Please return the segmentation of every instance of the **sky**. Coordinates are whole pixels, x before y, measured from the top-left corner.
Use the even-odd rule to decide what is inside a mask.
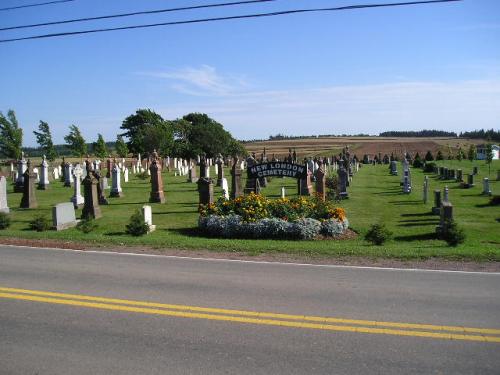
[[[238,139],[267,139],[270,135],[375,134],[389,130],[438,129],[457,132],[476,129],[500,129],[500,0],[466,0],[452,3],[303,14],[129,30],[5,43],[0,43],[0,111],[4,113],[13,108],[24,133],[24,146],[36,146],[34,133],[41,119],[49,123],[55,143],[63,143],[71,124],[77,125],[88,142],[96,141],[98,132],[108,141],[114,141],[124,118],[141,108],[150,108],[171,121],[193,111],[206,113],[220,123]],[[277,0],[268,3],[186,11],[14,30],[0,31],[0,39],[59,32],[297,9],[383,2],[375,0]],[[231,1],[223,0],[75,0],[69,2],[0,12],[0,28],[42,22]],[[1,0],[0,8],[45,2],[41,0]]]

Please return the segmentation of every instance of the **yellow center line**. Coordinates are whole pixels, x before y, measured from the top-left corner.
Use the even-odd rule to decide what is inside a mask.
[[[350,332],[392,335],[403,336],[422,337],[440,339],[462,340],[486,342],[496,342],[500,343],[500,337],[476,335],[468,335],[460,334],[402,330],[362,327],[344,326],[324,324],[278,320],[221,315],[163,310],[154,308],[138,307],[93,302],[89,302],[65,299],[37,296],[22,294],[0,293],[0,298],[48,303],[84,307],[107,310],[132,312],[185,318],[235,322],[241,323],[274,326],[313,329],[320,330]]]
[[[290,320],[299,320],[322,323],[334,323],[356,325],[413,329],[470,333],[475,333],[495,335],[500,335],[500,329],[465,327],[423,324],[361,320],[328,317],[297,315],[263,312],[248,311],[191,306],[137,301],[81,295],[62,293],[31,290],[4,287],[0,287],[0,291],[43,296],[69,298],[75,300],[92,301],[135,306],[152,307],[176,310],[213,313],[217,314],[236,315],[261,318],[268,318]]]
[[[500,329],[462,327],[390,322],[382,322],[367,320],[359,320],[311,316],[295,315],[236,310],[180,305],[175,305],[151,302],[146,302],[72,294],[0,287],[0,298],[4,298],[20,300],[86,307],[109,310],[125,311],[199,319],[204,319],[279,326],[365,333],[373,333],[394,335],[438,338],[449,339],[494,342],[500,342],[500,337],[477,335],[415,331],[412,329],[417,329],[488,334],[493,335],[500,335]],[[318,324],[319,323],[334,323],[363,325],[368,326],[405,328],[409,330],[348,326],[344,325]],[[180,310],[182,311],[171,311],[163,309]],[[309,323],[311,320],[318,323]],[[304,322],[296,322],[300,319]]]

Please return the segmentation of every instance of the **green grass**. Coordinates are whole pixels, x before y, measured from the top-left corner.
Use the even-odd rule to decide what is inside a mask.
[[[284,253],[305,256],[327,256],[331,257],[352,256],[379,257],[406,259],[423,259],[433,257],[482,261],[500,261],[500,213],[499,207],[486,206],[489,198],[481,195],[483,177],[487,176],[488,168],[483,161],[443,161],[438,163],[448,166],[461,167],[465,175],[472,170],[472,164],[481,167],[473,189],[460,189],[455,182],[438,180],[430,173],[429,204],[422,204],[423,171],[412,168],[413,192],[409,195],[402,194],[400,186],[400,176],[390,176],[386,165],[374,166],[365,164],[355,176],[349,191],[350,198],[340,203],[346,210],[351,227],[360,234],[356,239],[337,241],[234,240],[207,238],[199,235],[196,230],[198,193],[195,184],[187,183],[185,177],[174,177],[172,173],[164,173],[166,204],[152,204],[153,222],[157,228],[155,232],[142,237],[133,237],[125,233],[125,227],[133,211],[148,203],[150,185],[148,180],[141,180],[130,174],[130,183],[123,184],[124,198],[108,198],[110,205],[101,206],[103,217],[97,221],[99,225],[92,233],[84,234],[74,228],[59,232],[53,231],[39,233],[29,230],[29,222],[38,212],[51,216],[51,207],[57,203],[69,201],[73,188],[64,188],[61,182],[51,182],[51,190],[36,192],[39,208],[31,210],[18,209],[22,194],[13,192],[13,185],[9,186],[8,200],[11,210],[12,226],[0,232],[0,236],[7,237],[53,239],[82,242],[91,246],[107,246],[120,245],[183,249],[206,249],[214,251],[233,251],[254,255],[262,253]],[[446,184],[450,189],[450,200],[454,207],[454,215],[459,225],[465,229],[467,241],[455,248],[448,247],[445,242],[434,238],[435,229],[439,217],[430,215],[434,189],[443,189]],[[362,239],[371,224],[384,222],[396,237],[382,246],[373,246]],[[285,186],[288,195],[295,195],[297,190],[296,180],[274,178],[263,193],[272,199],[279,196],[281,186]],[[500,161],[493,161],[490,188],[495,193],[500,194],[500,182],[496,182],[496,170],[500,168]],[[215,196],[222,194],[220,188],[215,188]],[[77,210],[77,217],[81,216],[81,210]],[[225,176],[230,176],[228,169]]]

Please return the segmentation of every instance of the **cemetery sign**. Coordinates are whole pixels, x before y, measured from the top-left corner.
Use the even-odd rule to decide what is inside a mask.
[[[253,179],[265,177],[270,176],[290,177],[298,179],[306,178],[307,174],[306,166],[287,162],[265,162],[267,163],[256,164],[247,168],[247,174],[249,179]]]

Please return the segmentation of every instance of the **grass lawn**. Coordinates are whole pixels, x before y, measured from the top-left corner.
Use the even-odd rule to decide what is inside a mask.
[[[37,212],[51,216],[51,207],[57,203],[68,201],[72,195],[72,188],[65,188],[60,181],[51,182],[50,190],[36,192],[39,208],[31,210],[18,209],[22,193],[13,193],[13,185],[8,186],[8,199],[11,210],[12,226],[6,230],[0,231],[0,237],[51,239],[82,242],[92,246],[108,245],[149,246],[156,248],[205,249],[216,251],[232,251],[253,254],[276,252],[312,256],[361,256],[406,259],[421,259],[433,257],[482,261],[492,260],[500,261],[500,208],[485,205],[490,198],[481,195],[483,177],[487,177],[488,168],[483,161],[443,161],[438,164],[463,169],[465,178],[475,164],[480,168],[475,180],[476,186],[470,189],[461,189],[456,182],[438,180],[434,175],[429,174],[430,185],[428,205],[422,202],[422,189],[424,174],[420,169],[412,169],[413,192],[409,195],[401,193],[400,176],[390,176],[386,165],[364,165],[355,176],[349,191],[350,198],[339,204],[346,209],[351,228],[360,234],[357,239],[337,241],[234,240],[207,238],[197,234],[197,185],[186,182],[186,177],[174,177],[173,173],[164,173],[166,204],[152,204],[153,222],[157,227],[156,231],[146,236],[136,238],[125,234],[125,226],[133,212],[148,202],[150,185],[148,180],[142,180],[131,174],[130,182],[122,184],[125,196],[121,198],[109,198],[109,206],[101,206],[103,218],[98,220],[98,228],[87,235],[74,228],[63,231],[34,232],[29,229],[29,222]],[[435,228],[438,223],[438,216],[430,215],[434,189],[443,189],[445,185],[449,186],[455,219],[465,230],[467,238],[465,243],[454,248],[448,247],[444,241],[435,239]],[[362,239],[371,224],[384,222],[394,234],[394,239],[382,246],[372,246]],[[272,199],[279,196],[281,186],[285,186],[288,195],[296,195],[296,180],[274,178],[263,193]],[[491,167],[490,187],[494,194],[500,194],[500,182],[496,181],[496,170],[500,168],[500,161],[494,161]],[[220,188],[215,188],[215,196],[222,194]],[[77,217],[81,216],[81,210],[77,210]],[[401,163],[397,166],[401,174]],[[230,176],[226,169],[226,176]]]

